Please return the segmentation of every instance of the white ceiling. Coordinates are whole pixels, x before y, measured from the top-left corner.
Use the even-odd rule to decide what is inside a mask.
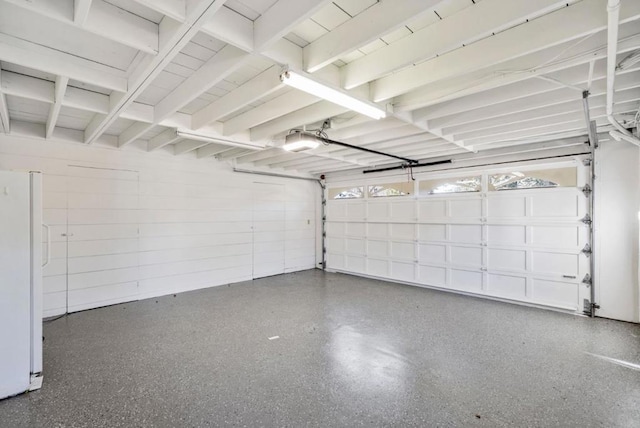
[[[330,118],[332,126],[326,133],[331,139],[415,159],[424,159],[556,139],[586,134],[581,91],[590,90],[590,113],[602,132],[608,130],[605,109],[606,88],[607,0],[224,0],[0,0],[0,117],[9,124],[1,132],[89,144],[167,151],[177,156],[213,157],[239,164],[315,174],[398,162],[391,158],[333,145],[301,153],[286,153],[281,147],[287,131],[305,126],[312,129]],[[377,103],[393,113],[379,122],[283,85],[278,78],[283,66],[312,73],[313,78],[347,90],[356,97]],[[614,112],[620,121],[632,120],[640,105],[640,65],[617,72]],[[640,1],[621,0],[618,61],[640,48]],[[215,142],[184,139],[176,134],[177,129],[211,137]]]

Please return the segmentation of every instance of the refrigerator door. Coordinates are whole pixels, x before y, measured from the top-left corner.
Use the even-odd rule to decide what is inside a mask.
[[[30,205],[30,178],[28,173],[0,171],[0,399],[27,391],[30,381],[31,351],[31,292]]]

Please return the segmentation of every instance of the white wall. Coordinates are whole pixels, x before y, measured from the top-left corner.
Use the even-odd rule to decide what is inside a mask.
[[[274,251],[284,251],[284,271],[291,272],[316,267],[316,218],[320,200],[319,187],[316,182],[234,173],[230,166],[216,161],[172,156],[168,153],[149,153],[131,148],[125,150],[2,136],[0,140],[0,169],[43,170],[44,222],[52,226],[51,264],[44,269],[44,315],[49,316],[74,311],[116,303],[252,279],[253,275],[253,194],[256,182],[284,184],[286,190],[280,205],[285,211],[284,235],[268,237],[268,225],[261,224],[260,239],[284,240]]]
[[[638,228],[640,205],[639,189],[640,175],[638,166],[640,151],[637,147],[625,142],[608,141],[601,144],[596,153],[596,178],[595,182],[596,200],[595,213],[596,297],[596,302],[602,307],[595,313],[599,316],[635,322],[639,322],[638,275]]]

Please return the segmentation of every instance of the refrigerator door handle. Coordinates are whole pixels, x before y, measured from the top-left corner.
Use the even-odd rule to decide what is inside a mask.
[[[47,266],[50,262],[51,245],[51,241],[50,226],[47,224],[43,223],[42,225],[46,230],[46,259],[42,266],[43,267]]]

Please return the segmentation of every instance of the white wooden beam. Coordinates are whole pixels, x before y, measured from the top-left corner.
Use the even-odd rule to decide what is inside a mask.
[[[321,101],[276,119],[253,128],[251,128],[251,141],[258,141],[267,139],[280,132],[286,131],[293,128],[323,120],[350,110],[346,108],[326,101]]]
[[[202,31],[224,42],[232,45],[240,49],[250,52],[254,51],[253,33],[254,35],[254,24],[251,20],[229,8],[224,6],[207,22],[202,26]]]
[[[603,8],[601,0],[584,0],[582,1],[503,32],[409,68],[377,80],[373,84],[373,101],[382,101],[407,92],[429,83],[477,70],[553,46],[598,32],[607,27],[607,15]],[[640,14],[640,2],[632,2],[635,6],[628,7],[624,12],[623,21],[631,16]]]
[[[270,148],[268,147],[261,151],[245,155],[244,155],[236,159],[237,164],[250,163],[255,162],[255,161],[281,155],[284,151],[280,148],[274,148],[276,147]]]
[[[231,45],[226,45],[188,78],[157,104],[155,108],[155,120],[158,121],[162,120],[195,99],[208,90],[220,82],[247,62],[250,57],[247,53]]]
[[[54,1],[48,0],[6,0],[10,3],[36,13],[69,25],[80,27],[87,31],[147,53],[156,54],[158,49],[158,25],[125,10],[117,7],[103,0],[58,0]]]
[[[73,20],[75,24],[82,27],[85,23],[89,14],[89,11],[91,7],[92,0],[73,0],[73,6],[74,10],[73,15]]]
[[[370,134],[376,134],[382,131],[406,126],[406,123],[393,117],[389,117],[381,120],[372,120],[352,126],[334,130],[335,129],[327,129],[326,132],[329,136],[329,138],[336,140],[350,139],[351,138],[364,136]]]
[[[111,103],[112,107],[107,115],[103,116],[96,115],[85,131],[86,144],[92,143],[117,119],[121,112],[141,94],[153,80],[173,59],[200,29],[204,23],[208,21],[223,4],[223,0],[201,0],[191,4],[184,22],[180,24],[163,20],[160,26],[160,38],[162,42],[157,56],[144,61],[132,72],[126,93],[112,98]]]
[[[182,21],[185,19],[186,11],[186,5],[185,0],[134,0],[134,1],[147,7],[171,18],[177,21]]]
[[[515,25],[523,23],[527,20],[546,13],[561,6],[565,6],[568,1],[550,0],[531,1],[527,0],[511,0],[507,2],[500,0],[484,0],[430,25],[348,64],[342,69],[344,87],[349,89],[381,77],[394,71],[448,52]]]
[[[254,49],[259,52],[287,34],[297,25],[313,15],[323,7],[331,2],[328,0],[278,0],[254,22]]]
[[[189,140],[184,140],[174,144],[173,149],[175,157],[176,156],[188,153],[189,152],[194,151],[211,143],[206,142]]]
[[[10,120],[8,106],[3,86],[0,86],[0,123],[2,126],[2,130],[5,134],[9,134],[11,130],[10,124]],[[4,81],[3,80],[4,71],[0,69],[0,82]]]
[[[303,48],[305,70],[311,73],[316,71],[345,55],[399,28],[412,19],[418,19],[426,13],[432,13],[432,8],[441,0],[382,0],[362,12]]]
[[[163,147],[173,143],[181,139],[181,137],[178,137],[175,129],[168,129],[149,140],[147,146],[147,151],[151,152],[152,151],[157,150]]]
[[[320,101],[320,99],[312,95],[300,92],[296,90],[292,90],[247,112],[241,114],[223,123],[223,135],[229,136],[277,118]]]
[[[69,79],[63,76],[57,76],[55,83],[55,89],[54,102],[50,107],[45,130],[45,138],[49,139],[52,135],[57,122],[60,110],[62,106]]]
[[[236,158],[244,154],[256,152],[240,148],[231,148],[233,149],[223,151],[216,154],[215,155],[216,159],[221,160],[231,159]]]
[[[229,114],[241,109],[265,96],[274,92],[284,86],[279,78],[281,71],[279,66],[274,65],[260,74],[234,90],[193,114],[192,121],[192,129],[198,129]]]
[[[570,46],[573,42],[562,44],[533,54],[484,69],[477,72],[433,83],[394,98],[393,103],[395,111],[409,111],[459,98],[509,84],[530,79],[540,74],[548,74],[571,68],[579,65],[586,64],[593,60],[601,60],[607,57],[606,37],[593,37],[580,43],[581,50],[572,53],[570,57],[544,66],[539,66],[552,57],[562,57],[562,52]],[[620,54],[636,50],[640,45],[640,33],[620,39],[617,50]],[[506,73],[500,70],[531,70],[526,73]]]
[[[216,154],[231,150],[235,150],[234,148],[220,144],[209,144],[197,149],[197,158],[200,159],[215,156]]]
[[[122,148],[126,145],[129,144],[137,139],[152,128],[154,125],[142,122],[136,122],[130,126],[125,130],[118,136],[118,147]]]
[[[0,60],[57,75],[62,75],[74,80],[88,83],[118,92],[126,92],[128,84],[124,73],[117,72],[106,66],[49,48],[4,34],[0,34]]]

